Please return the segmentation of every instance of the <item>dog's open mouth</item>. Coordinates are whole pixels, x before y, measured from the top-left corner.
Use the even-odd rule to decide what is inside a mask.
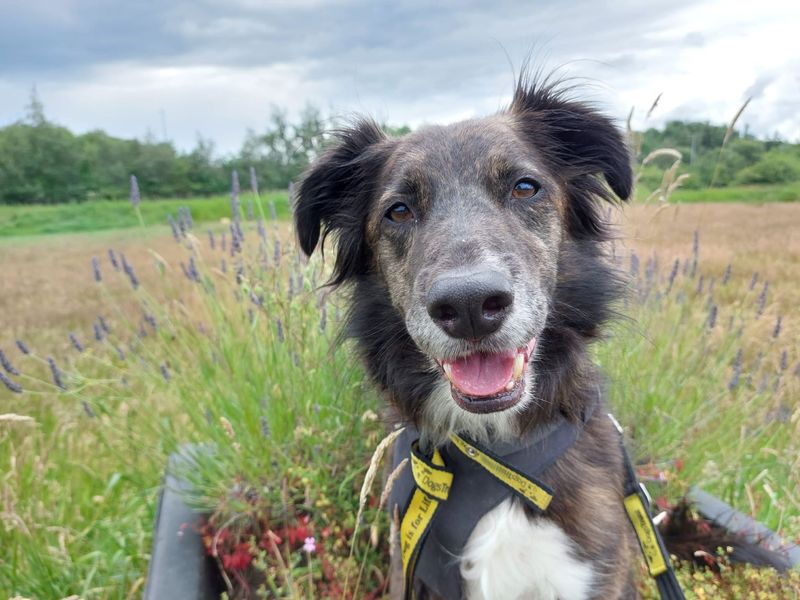
[[[535,337],[527,345],[516,349],[493,354],[475,353],[452,360],[444,360],[438,361],[451,387],[452,396],[458,405],[465,410],[475,413],[489,413],[505,410],[517,404],[523,396],[525,385],[525,371],[536,343]]]

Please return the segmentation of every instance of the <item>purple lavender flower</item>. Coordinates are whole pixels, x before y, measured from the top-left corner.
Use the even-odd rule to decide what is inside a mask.
[[[191,210],[189,206],[184,206],[183,208],[185,223],[186,221],[186,226],[188,230],[192,229],[194,224],[192,215]]]
[[[261,432],[263,436],[269,438],[271,435],[271,431],[268,420],[262,415],[259,420],[260,422],[260,426]]]
[[[320,311],[320,315],[319,328],[321,332],[325,331],[327,324],[327,309],[326,305],[322,305]]]
[[[264,245],[268,244],[267,243],[267,236],[266,231],[263,220],[260,216],[257,221],[257,226],[258,234]]]
[[[196,262],[194,256],[190,256],[188,269],[189,273],[191,279],[196,282],[200,282],[201,278],[197,269]]]
[[[108,250],[108,254],[109,260],[111,264],[115,271],[119,271],[120,269],[116,256],[113,249],[109,248]]]
[[[30,354],[30,350],[25,343],[21,340],[17,339],[16,344],[21,353],[25,355],[29,355]]]
[[[766,302],[769,283],[765,281],[761,292],[758,297],[757,304],[757,313],[756,318],[758,318],[763,314],[765,307]]]
[[[101,273],[98,259],[96,257],[92,257],[91,261],[93,270],[94,279],[97,283],[102,281],[102,277]]]
[[[701,275],[698,281],[698,283],[695,291],[696,295],[700,295],[702,293],[705,279],[703,274]]]
[[[160,366],[160,371],[165,381],[170,381],[171,377],[171,376],[166,363],[162,362]]]
[[[104,333],[108,334],[112,333],[111,332],[110,328],[102,315],[98,315],[97,320],[97,321]]]
[[[93,410],[86,400],[82,400],[82,407],[86,415],[90,418],[95,418],[96,416],[95,412]]]
[[[250,182],[251,192],[257,196],[259,192],[258,187],[258,183],[255,170],[253,166],[250,166],[249,170]]]
[[[782,322],[782,316],[779,315],[776,320],[772,335],[772,339],[777,339],[779,336],[781,332]]]
[[[7,372],[11,375],[15,376],[19,376],[20,374],[10,361],[2,350],[0,350],[0,364],[5,370]]]
[[[210,247],[213,251],[215,249],[216,245],[215,241],[215,237],[213,231],[209,229],[208,231],[208,235]]]
[[[781,371],[783,371],[787,370],[788,366],[788,351],[784,349],[781,354],[779,366]]]
[[[237,170],[233,170],[231,178],[231,208],[232,216],[234,220],[238,219],[240,215],[240,206],[239,202],[240,186],[238,174]]]
[[[227,264],[225,259],[223,257],[221,260],[221,270],[223,273],[227,273]]]
[[[136,176],[132,174],[130,177],[130,202],[134,207],[138,207],[140,203],[140,193],[138,183]]]
[[[276,207],[274,201],[270,198],[269,203],[270,217],[273,222],[277,221],[277,214]],[[291,185],[293,184],[290,184],[290,197],[292,197]]]
[[[67,390],[67,388],[63,381],[63,375],[57,365],[55,361],[52,357],[48,357],[47,360],[52,376],[54,384],[59,388],[63,390]]]
[[[170,213],[167,216],[167,220],[170,226],[173,237],[176,242],[180,243],[181,237],[179,230],[178,225]]]
[[[273,261],[276,267],[280,265],[281,257],[281,249],[280,240],[276,237],[274,244]]]
[[[179,207],[177,211],[177,217],[176,221],[179,234],[181,238],[186,238],[186,234],[188,230],[188,225],[187,225],[182,207]]]
[[[114,345],[113,347],[117,353],[118,356],[120,360],[124,360],[127,358],[126,357],[125,353],[121,347]]]
[[[712,303],[710,308],[708,317],[707,321],[707,325],[709,329],[713,329],[715,326],[717,318],[718,308],[716,304]]]
[[[237,252],[238,253],[242,251],[241,241],[239,237],[239,230],[236,225],[236,221],[232,221],[229,227],[231,235],[230,253],[231,257],[235,256]]]
[[[155,332],[158,328],[156,319],[153,314],[145,311],[143,314],[143,319]]]
[[[732,272],[732,265],[730,262],[725,269],[721,283],[722,285],[726,285],[730,279]]]
[[[630,269],[629,271],[631,276],[635,278],[639,278],[640,264],[639,258],[634,250],[631,250],[630,259]]]
[[[94,322],[93,324],[93,328],[95,340],[99,342],[103,341],[104,337],[104,333],[101,327],[98,322]]]
[[[757,390],[757,393],[760,394],[764,393],[766,390],[768,382],[768,375],[766,374],[765,373],[759,383]]]
[[[20,385],[13,381],[9,378],[0,370],[0,380],[11,392],[16,393],[22,393],[22,389]]]
[[[759,277],[759,273],[755,270],[752,275],[751,280],[749,285],[749,289],[751,292],[754,288],[757,282]]]
[[[294,279],[292,273],[289,273],[288,280],[288,285],[287,292],[288,298],[290,301],[293,297],[294,295]]]
[[[221,236],[220,245],[222,252],[226,252],[226,234],[224,230],[222,233],[221,231]]]
[[[84,348],[73,331],[68,336],[71,343],[75,349],[79,352],[84,352]]]
[[[669,277],[667,289],[668,294],[671,290],[678,272],[680,261],[679,259],[675,259],[672,270]]]
[[[709,280],[707,290],[710,298],[713,294],[714,289],[716,280],[712,276]]]
[[[735,357],[733,365],[733,375],[728,385],[728,389],[732,391],[736,388],[739,382],[741,376],[743,359],[743,352],[741,348],[739,348]]]
[[[281,321],[280,318],[276,318],[275,323],[276,321],[276,325],[278,338],[281,343],[285,341],[283,326]]]
[[[136,289],[139,285],[139,281],[132,266],[128,262],[124,254],[120,253],[121,260],[123,269],[130,281],[133,288]]]

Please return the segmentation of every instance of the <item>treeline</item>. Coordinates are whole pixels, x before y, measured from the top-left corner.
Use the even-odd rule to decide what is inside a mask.
[[[330,125],[316,108],[309,106],[292,122],[282,110],[274,109],[265,132],[249,131],[239,153],[226,157],[217,156],[212,142],[201,138],[190,152],[181,152],[169,141],[119,139],[100,131],[77,135],[47,119],[42,106],[34,93],[23,120],[0,129],[0,203],[44,203],[77,202],[93,199],[121,199],[127,197],[129,176],[136,174],[144,198],[173,197],[194,197],[224,193],[229,190],[231,171],[235,169],[244,175],[253,166],[263,189],[282,189],[301,173],[327,142],[326,130]],[[776,140],[761,140],[745,132],[734,132],[723,148],[727,128],[706,123],[674,121],[660,129],[650,129],[634,135],[641,159],[657,148],[675,148],[683,154],[680,170],[691,175],[682,185],[693,188],[739,184],[769,184],[800,180],[800,145]],[[641,181],[645,186],[658,187],[664,169],[673,159],[665,156],[645,169]],[[409,127],[389,128],[391,133],[400,135],[409,131]]]
[[[118,139],[100,131],[77,135],[47,119],[41,104],[34,94],[24,120],[0,129],[0,203],[52,203],[81,201],[93,199],[119,199],[127,197],[129,176],[135,173],[144,197],[189,197],[219,194],[229,190],[232,170],[237,169],[243,174],[255,167],[261,187],[271,189],[283,188],[305,168],[325,143],[325,126],[320,111],[308,106],[295,122],[290,122],[285,113],[277,109],[272,112],[267,130],[262,133],[248,132],[240,153],[229,157],[216,157],[213,142],[201,138],[190,152],[179,152],[171,142]]]
[[[691,176],[681,185],[688,188],[721,187],[739,184],[767,184],[792,182],[800,180],[800,144],[792,144],[778,139],[764,140],[756,138],[745,130],[741,132],[733,131],[723,148],[727,127],[708,123],[671,121],[661,130],[652,128],[638,134],[636,140],[640,145],[640,160],[658,148],[674,148],[682,154],[681,172],[686,172]],[[670,156],[656,160],[656,164],[644,170],[643,182],[658,185],[663,169],[673,160]]]

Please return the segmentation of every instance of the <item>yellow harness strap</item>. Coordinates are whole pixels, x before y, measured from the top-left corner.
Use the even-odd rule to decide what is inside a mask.
[[[416,440],[411,446],[411,460],[412,472],[416,487],[400,526],[400,540],[404,579],[405,598],[412,598],[414,567],[424,538],[427,533],[440,502],[446,500],[449,494],[453,479],[453,474],[445,468],[444,461],[439,451],[435,449],[430,463],[419,452]]]
[[[493,476],[530,502],[541,511],[545,511],[552,500],[552,492],[541,484],[504,463],[485,450],[473,443],[468,443],[456,435],[451,435],[452,444],[467,457],[477,463]]]
[[[433,455],[430,461],[421,455],[418,448],[418,442],[414,442],[411,447],[411,465],[415,486],[411,499],[400,525],[400,540],[405,586],[404,598],[413,598],[413,579],[416,562],[425,537],[429,529],[440,503],[447,500],[453,483],[453,473],[448,470],[438,449],[434,450]],[[454,447],[471,460],[478,464],[495,478],[526,499],[541,511],[545,511],[552,499],[552,492],[541,484],[514,469],[475,444],[467,441],[456,435],[451,435],[451,441]]]

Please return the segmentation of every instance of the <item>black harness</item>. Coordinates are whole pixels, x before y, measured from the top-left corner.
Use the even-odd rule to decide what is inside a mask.
[[[404,577],[404,598],[413,598],[422,584],[445,599],[463,598],[459,559],[472,531],[481,517],[512,495],[521,499],[537,513],[544,515],[554,492],[536,479],[574,444],[591,415],[590,410],[578,423],[559,417],[515,444],[498,443],[490,450],[462,436],[452,436],[450,441],[431,455],[423,455],[418,448],[419,433],[409,425],[394,443],[394,467],[410,456],[411,468],[404,468],[392,488],[389,505],[392,514],[397,506],[401,517],[400,540]],[[680,600],[684,598],[660,536],[649,515],[649,499],[639,482],[624,446],[620,428],[620,442],[625,464],[625,509],[633,525],[650,574],[656,580],[662,600]]]

